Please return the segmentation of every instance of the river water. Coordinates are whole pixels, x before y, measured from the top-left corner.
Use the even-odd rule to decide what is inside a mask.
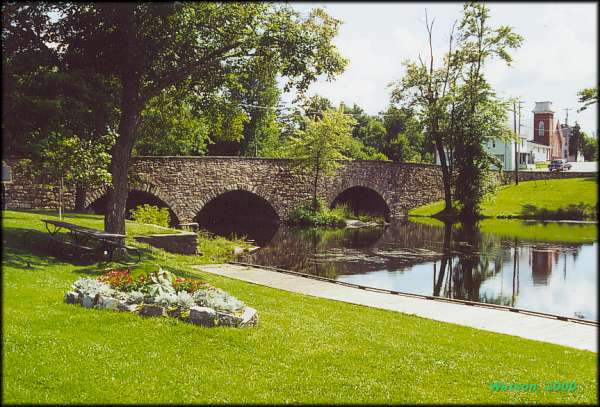
[[[297,271],[361,285],[419,294],[430,295],[503,305],[566,316],[597,320],[597,268],[598,246],[596,225],[561,224],[545,224],[495,220],[490,223],[469,228],[447,225],[432,225],[406,221],[397,221],[385,227],[327,230],[270,226],[245,228],[242,233],[255,240],[262,249],[242,257],[240,261]],[[234,232],[241,233],[232,226],[222,226],[214,232],[224,235]]]

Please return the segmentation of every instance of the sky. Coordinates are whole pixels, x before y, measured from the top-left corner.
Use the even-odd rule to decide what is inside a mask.
[[[597,84],[597,29],[598,4],[590,2],[571,2],[525,3],[511,2],[507,3],[489,3],[492,26],[506,25],[525,38],[521,48],[512,51],[513,62],[510,68],[500,61],[492,61],[486,69],[488,80],[501,97],[520,97],[523,102],[522,119],[522,133],[531,133],[535,101],[551,101],[555,116],[561,123],[565,122],[565,108],[569,108],[569,124],[573,125],[576,120],[587,134],[597,134],[597,105],[578,114],[577,91]],[[435,58],[440,59],[447,46],[449,34],[453,21],[460,18],[463,2],[416,3],[392,2],[324,3],[292,3],[293,7],[304,13],[316,7],[324,8],[330,15],[344,21],[334,42],[343,56],[350,60],[345,72],[331,82],[321,79],[310,86],[308,95],[318,94],[328,98],[336,105],[343,101],[347,105],[357,104],[370,114],[377,114],[389,105],[390,93],[389,82],[400,80],[404,72],[402,60],[417,60],[419,55],[428,56],[425,8],[430,18],[435,18],[433,37]],[[291,102],[293,95],[287,94],[282,98],[286,102]]]

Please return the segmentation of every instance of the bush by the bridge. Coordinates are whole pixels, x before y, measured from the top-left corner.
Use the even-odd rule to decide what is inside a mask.
[[[143,204],[130,211],[133,220],[138,223],[147,224],[151,224],[161,226],[168,227],[170,218],[168,208],[159,208],[159,207],[147,204]]]
[[[345,226],[345,210],[336,208],[330,210],[322,200],[318,200],[317,209],[313,210],[310,202],[304,204],[293,211],[287,220],[289,224],[301,226],[332,227],[341,227]]]

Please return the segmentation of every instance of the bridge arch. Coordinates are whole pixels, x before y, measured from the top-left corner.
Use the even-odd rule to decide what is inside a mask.
[[[225,186],[214,188],[204,194],[197,200],[197,204],[192,206],[192,212],[191,217],[195,218],[207,205],[223,195],[236,192],[247,193],[247,196],[253,196],[267,204],[273,211],[278,222],[281,218],[280,211],[277,206],[270,197],[263,193],[259,187],[236,184],[231,184]]]
[[[234,235],[238,237],[245,236],[253,240],[258,244],[262,246],[272,239],[278,227],[280,217],[273,205],[266,199],[257,193],[246,188],[235,187],[237,188],[223,188],[219,191],[213,191],[203,197],[204,203],[193,219],[198,224],[200,228],[222,236],[230,237]]]
[[[330,199],[330,207],[332,208],[339,204],[345,204],[355,213],[359,212],[372,215],[383,216],[386,220],[390,220],[391,209],[385,193],[381,193],[376,189],[370,186],[359,184],[340,188],[332,194],[333,199]]]
[[[138,183],[134,185],[130,185],[128,192],[127,205],[127,212],[137,206],[146,203],[161,207],[165,207],[169,209],[171,219],[170,226],[177,226],[182,220],[181,212],[175,200],[168,194],[156,186],[148,183]],[[108,191],[108,187],[104,186],[93,191],[88,192],[86,197],[85,206],[88,210],[94,210],[98,212],[104,211],[106,203]]]

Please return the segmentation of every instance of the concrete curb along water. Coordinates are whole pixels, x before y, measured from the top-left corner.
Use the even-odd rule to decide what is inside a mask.
[[[552,314],[499,305],[456,299],[434,296],[430,296],[378,288],[359,285],[308,274],[274,267],[234,261],[230,261],[229,264],[269,270],[327,282],[364,290],[415,298],[431,300],[441,302],[448,302],[452,303],[500,310],[551,319],[569,322],[573,322],[598,327],[598,322],[584,319],[568,317]]]

